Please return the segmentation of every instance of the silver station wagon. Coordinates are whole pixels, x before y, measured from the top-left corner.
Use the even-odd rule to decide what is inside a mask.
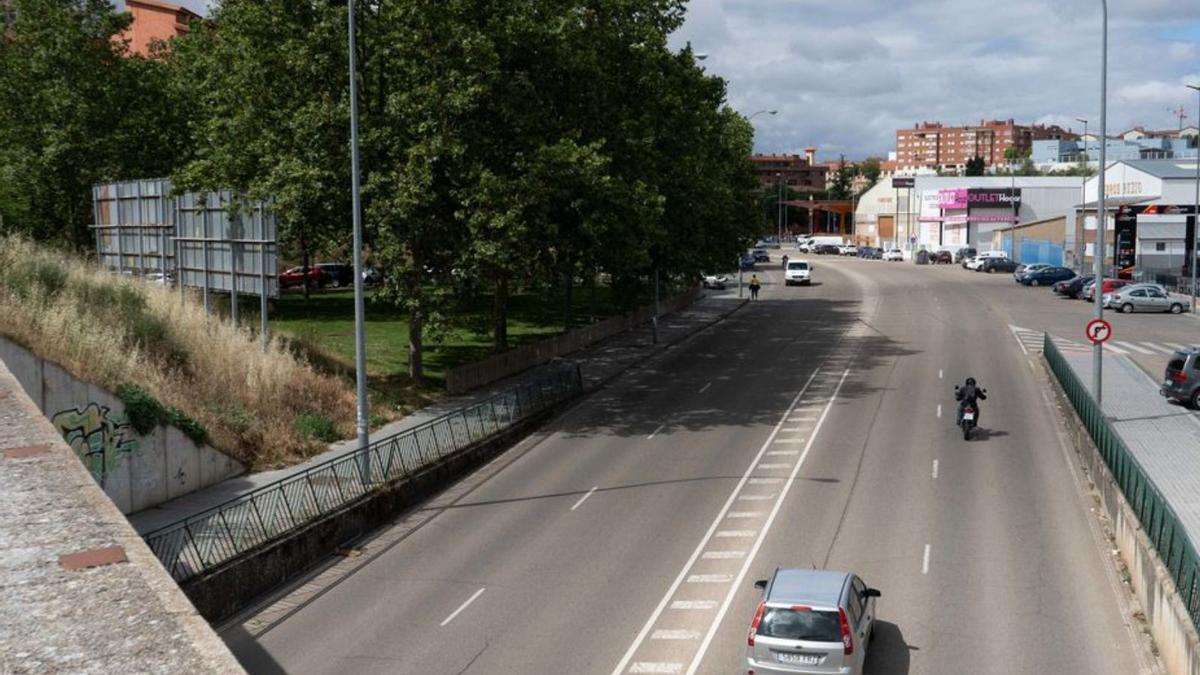
[[[748,634],[747,662],[748,674],[759,675],[777,674],[854,675],[862,673],[868,645],[874,633],[875,603],[881,592],[866,586],[862,580],[852,573],[822,570],[780,568],[767,580],[758,581],[755,585],[764,591]]]

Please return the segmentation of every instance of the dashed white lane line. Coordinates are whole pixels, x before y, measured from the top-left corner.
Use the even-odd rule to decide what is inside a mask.
[[[647,440],[651,440],[661,431],[665,428],[665,423],[658,426],[648,437],[647,435]]]
[[[773,450],[766,453],[769,456],[794,456],[799,454],[799,450]]]
[[[796,483],[796,477],[802,467],[850,372],[849,367],[843,371],[816,424],[809,442],[793,469],[772,509],[754,542],[733,584],[731,584],[717,613],[686,672],[690,675],[695,674],[730,606],[746,575],[774,522],[792,485]]]
[[[715,608],[719,604],[715,601],[672,601],[670,608],[678,610],[709,610]]]
[[[766,481],[783,482],[783,479],[751,479],[750,475],[769,447],[788,417],[809,389],[819,372],[819,368],[814,370],[800,390],[793,399],[773,431],[749,465],[739,482],[732,490],[726,502],[671,585],[666,591],[659,603],[612,672],[612,675],[621,675],[630,664],[633,657],[683,582],[690,579],[688,573],[706,549],[710,540],[724,519],[724,515],[734,503],[736,498],[746,484],[762,484]],[[655,672],[653,671],[634,671],[632,666],[629,672]],[[707,645],[710,640],[707,635],[704,644]],[[744,568],[741,577],[745,574]]]
[[[727,518],[736,519],[754,518],[763,515],[763,512],[759,511],[754,511],[732,512],[732,511],[727,514]]]
[[[923,560],[922,565],[922,574],[927,576],[928,572],[931,548],[930,544],[926,544],[924,548]]]
[[[745,538],[754,537],[758,532],[754,530],[723,530],[716,533],[714,537],[721,538]]]
[[[943,379],[943,370],[941,369],[939,369],[938,373],[939,379]]]
[[[444,627],[452,621],[484,592],[487,588],[480,588],[467,600],[441,622],[440,626]]]
[[[712,386],[712,382],[711,381],[707,383],[697,392],[702,394]]]
[[[1130,350],[1145,355],[1151,355],[1155,353],[1152,351],[1128,342],[1120,341],[1111,341],[1109,345],[1117,345],[1121,348]]]
[[[1173,354],[1174,350],[1165,346],[1159,345],[1155,343],[1143,342],[1139,343],[1147,347],[1162,353],[1167,354]]]
[[[942,405],[938,403],[937,408],[937,417],[940,418],[942,417]]]
[[[784,463],[777,463],[767,464],[759,464],[756,468],[767,470],[790,469],[792,465]]]
[[[695,630],[679,629],[657,629],[651,634],[651,639],[658,640],[697,640],[700,636],[700,632]]]
[[[742,495],[738,496],[737,500],[752,501],[761,501],[774,499],[776,495],[774,494],[770,494],[768,495]]]
[[[932,470],[931,475],[933,479],[937,479],[939,474],[939,460],[935,459],[932,463]]]
[[[683,664],[674,662],[636,662],[631,665],[629,673],[647,673],[668,674],[681,673],[683,668]]]
[[[794,444],[803,443],[807,440],[804,438],[776,438],[773,442],[777,444]]]
[[[699,574],[687,576],[687,583],[715,583],[719,584],[728,583],[732,580],[733,575],[729,574]]]
[[[574,504],[570,509],[572,511],[576,510],[586,500],[598,489],[598,486],[594,486],[576,502]]]
[[[733,559],[742,559],[745,555],[745,551],[737,550],[731,550],[729,551],[710,551],[706,552],[702,555],[702,559],[718,560]]]

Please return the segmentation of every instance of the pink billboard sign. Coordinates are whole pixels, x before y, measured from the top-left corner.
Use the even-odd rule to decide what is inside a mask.
[[[968,189],[961,188],[959,189],[944,189],[938,191],[938,196],[939,208],[943,210],[964,209],[968,208]]]

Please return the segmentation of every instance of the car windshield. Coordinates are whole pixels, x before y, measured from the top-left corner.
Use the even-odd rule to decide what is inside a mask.
[[[807,270],[809,265],[805,262],[791,262],[787,265],[789,270]]]
[[[805,608],[767,607],[758,628],[758,635],[775,638],[824,642],[840,642],[842,638],[839,613],[837,611],[815,610]]]

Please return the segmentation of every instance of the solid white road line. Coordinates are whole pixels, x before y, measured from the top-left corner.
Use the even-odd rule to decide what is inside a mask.
[[[683,664],[675,662],[636,662],[631,665],[629,673],[647,673],[670,674],[682,672]]]
[[[940,418],[942,417],[942,408],[941,404],[937,404],[937,417]]]
[[[1122,348],[1134,351],[1141,354],[1150,355],[1154,353],[1154,352],[1131,343],[1122,341],[1111,341],[1110,344],[1118,345]]]
[[[715,608],[717,605],[717,601],[673,601],[671,604],[671,609],[688,610],[692,609],[707,610]]]
[[[711,381],[707,383],[697,392],[699,393],[703,393],[711,387],[712,383]]]
[[[593,486],[590,490],[579,499],[569,510],[574,511],[598,489],[598,486]]]
[[[1165,346],[1159,345],[1155,343],[1147,342],[1143,342],[1139,343],[1147,347],[1162,353],[1169,354],[1173,354],[1174,350]]]
[[[795,465],[758,536],[734,582],[730,587],[714,620],[710,626],[702,642],[687,671],[688,675],[695,674],[733,600],[780,510],[787,495],[807,457],[850,371],[848,367],[843,372],[819,419],[816,424],[809,442],[800,458]]]
[[[805,384],[795,396],[775,427],[749,465],[710,527],[680,571],[678,575],[612,672],[612,675],[622,675],[636,652],[680,586],[688,576],[689,571],[707,548],[710,541],[740,492],[746,484],[770,480],[782,482],[782,479],[751,479],[750,476],[757,464],[770,446],[776,435],[803,396],[807,391],[820,371],[819,366],[809,377]]]
[[[440,626],[443,627],[447,625],[463,611],[483,593],[487,588],[479,588],[474,594],[452,613],[441,622]]]
[[[932,470],[931,474],[932,478],[937,479],[939,472],[939,461],[935,459],[932,464]]]
[[[928,572],[931,548],[929,544],[925,544],[924,551],[922,567],[922,574],[927,576]]]
[[[665,427],[665,423],[658,426],[648,437],[647,435],[647,440],[651,440]]]

